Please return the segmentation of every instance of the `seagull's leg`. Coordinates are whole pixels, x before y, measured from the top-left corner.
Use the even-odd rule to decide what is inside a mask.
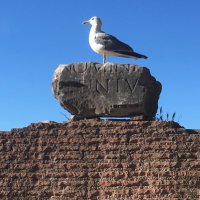
[[[104,53],[103,55],[103,63],[104,65],[106,61],[106,57]]]

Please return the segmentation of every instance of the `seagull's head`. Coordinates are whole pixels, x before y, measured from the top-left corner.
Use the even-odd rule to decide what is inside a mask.
[[[83,22],[83,24],[88,24],[101,26],[102,24],[102,22],[100,18],[95,16],[93,17],[88,20]]]

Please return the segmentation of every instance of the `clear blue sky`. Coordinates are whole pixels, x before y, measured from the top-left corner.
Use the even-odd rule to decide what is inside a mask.
[[[114,35],[131,46],[138,52],[142,53],[148,56],[149,60],[137,60],[113,57],[108,57],[108,61],[112,62],[136,64],[148,67],[153,75],[162,83],[163,88],[158,105],[163,107],[164,112],[171,114],[176,111],[176,119],[182,125],[187,128],[200,128],[200,0],[116,0],[115,1],[105,0],[98,1],[90,0],[0,0],[0,130],[8,130],[12,128],[18,128],[27,126],[31,123],[46,120],[51,120],[61,122],[66,120],[65,115],[70,117],[70,114],[63,109],[52,95],[51,84],[53,74],[58,65],[62,63],[85,62],[91,61],[98,62],[102,62],[102,57],[91,50],[88,43],[88,36],[90,25],[82,25],[82,21],[86,20],[93,16],[98,16],[102,18],[104,31]]]

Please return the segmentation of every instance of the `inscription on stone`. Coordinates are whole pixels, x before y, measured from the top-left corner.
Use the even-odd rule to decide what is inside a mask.
[[[134,65],[128,65],[109,63],[104,64],[92,63],[72,63],[74,64],[59,65],[55,72],[53,80],[53,91],[54,95],[59,101],[62,106],[72,114],[84,117],[111,116],[120,117],[129,117],[142,114],[148,117],[153,117],[157,110],[157,104],[161,89],[161,84],[155,80],[155,78],[151,76],[149,71],[147,68]]]

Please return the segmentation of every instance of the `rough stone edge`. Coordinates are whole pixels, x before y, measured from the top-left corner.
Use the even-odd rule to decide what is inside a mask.
[[[186,130],[190,132],[194,131],[200,133],[200,130],[186,129],[178,123],[173,121],[159,121],[155,120],[149,121],[144,120],[144,121],[139,120],[135,120],[115,119],[106,119],[92,118],[90,119],[70,120],[63,122],[57,122],[53,121],[45,122],[40,122],[32,123],[29,125],[25,127],[21,128],[12,128],[11,131],[0,131],[0,133],[7,133],[16,131],[33,130],[47,129],[60,128],[67,128],[67,126],[73,124],[77,124],[78,126],[83,123],[89,128],[91,123],[92,124],[97,123],[97,125],[101,125],[104,126],[109,125],[109,126],[113,123],[114,126],[115,124],[115,122],[121,123],[125,123],[133,125],[140,125],[145,128],[148,127],[156,127],[160,128],[160,127],[164,128],[165,127],[174,128],[178,128]]]

